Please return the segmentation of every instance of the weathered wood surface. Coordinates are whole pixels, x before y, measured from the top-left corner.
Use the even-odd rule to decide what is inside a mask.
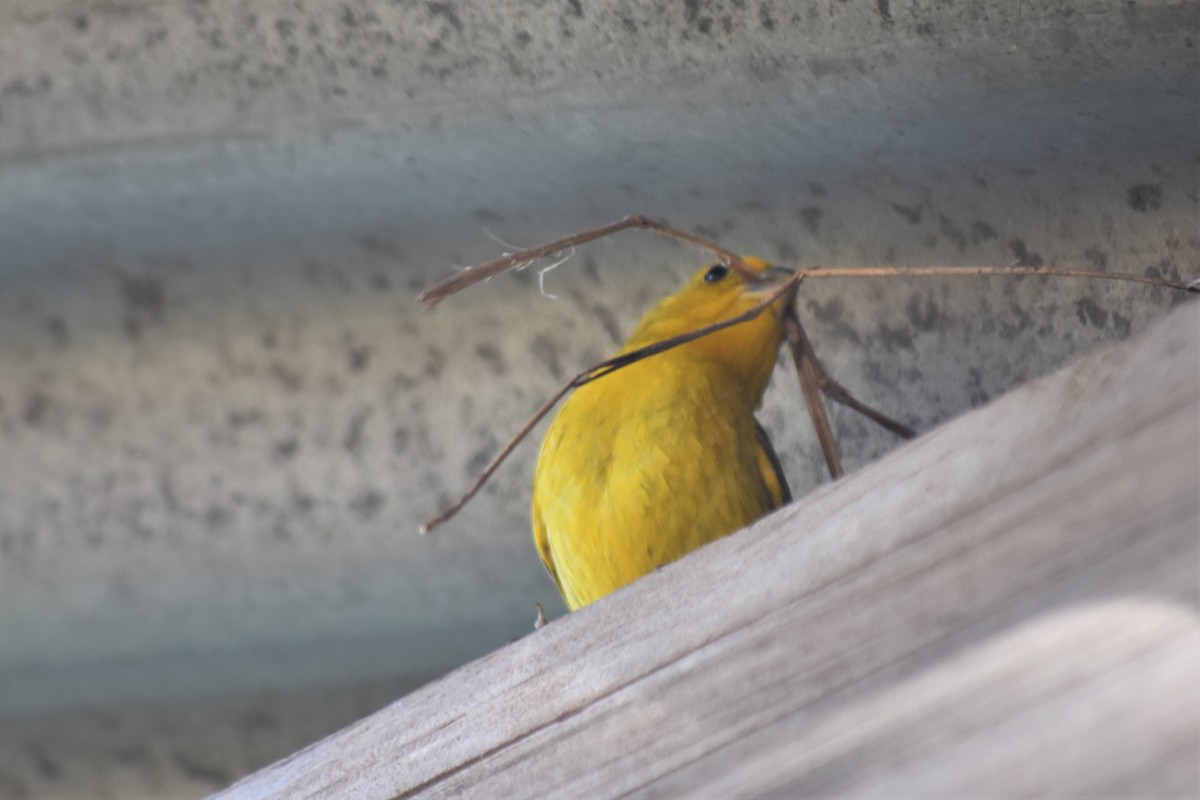
[[[669,796],[1195,796],[1200,790],[1200,349],[1200,304],[1190,303],[1135,341],[1097,353],[934,431],[888,457],[611,597],[460,669],[340,732],[232,786],[224,798],[562,797]]]

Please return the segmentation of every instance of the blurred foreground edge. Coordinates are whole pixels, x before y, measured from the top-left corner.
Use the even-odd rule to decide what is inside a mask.
[[[1200,788],[1200,586],[1200,304],[1190,302],[1132,341],[1100,351],[937,429],[862,470],[602,601],[481,659],[228,788],[222,798],[388,798],[418,796],[520,797],[705,796],[1194,796]]]

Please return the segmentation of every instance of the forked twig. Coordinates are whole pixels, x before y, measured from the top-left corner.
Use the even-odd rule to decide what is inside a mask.
[[[817,356],[814,349],[793,307],[790,321],[785,318],[785,328],[790,343],[794,337],[793,351],[798,346],[810,363],[818,388],[826,397],[865,416],[891,432],[905,439],[915,438],[917,434],[913,429],[855,398],[847,389],[830,376]],[[795,361],[796,356],[794,351],[793,356]]]
[[[457,502],[433,518],[423,523],[419,530],[423,536],[454,516],[478,491],[515,448],[568,392],[607,375],[628,365],[674,348],[724,329],[754,319],[778,300],[796,289],[801,279],[800,275],[793,275],[758,304],[737,316],[612,357],[581,372],[558,388],[535,412],[489,463]]]
[[[836,479],[844,474],[831,424],[821,395],[848,407],[872,420],[886,429],[906,439],[916,438],[916,431],[855,398],[850,392],[827,373],[816,354],[793,304],[787,310],[783,319],[785,333],[800,382],[801,390],[810,414],[831,478]]]

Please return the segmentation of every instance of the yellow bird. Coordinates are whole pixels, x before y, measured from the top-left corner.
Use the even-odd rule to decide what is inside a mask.
[[[566,401],[545,434],[535,471],[532,501],[533,537],[542,560],[571,611],[576,610],[703,545],[739,529],[790,500],[789,488],[767,435],[754,418],[771,375],[783,334],[784,297],[756,318],[635,363],[577,389]],[[619,353],[623,353],[733,317],[758,304],[792,274],[748,256],[742,260],[760,279],[751,282],[723,264],[701,269],[685,286],[649,311]]]

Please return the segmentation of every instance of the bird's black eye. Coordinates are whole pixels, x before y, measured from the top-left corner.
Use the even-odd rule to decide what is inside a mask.
[[[729,268],[722,264],[718,264],[711,267],[704,276],[704,281],[711,283],[719,281],[726,277],[729,272]]]

